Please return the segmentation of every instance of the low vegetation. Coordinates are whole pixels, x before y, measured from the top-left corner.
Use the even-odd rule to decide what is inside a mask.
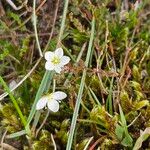
[[[55,149],[60,150],[69,150],[73,149],[80,150],[120,150],[124,149],[129,150],[145,150],[150,148],[150,65],[150,5],[149,0],[139,0],[135,1],[119,0],[114,1],[108,0],[69,0],[63,1],[57,0],[37,1],[27,1],[23,3],[21,0],[9,1],[0,1],[0,62],[1,66],[0,73],[0,133],[1,145],[2,149],[47,150]],[[61,67],[46,67],[45,64],[48,59],[44,56],[46,51],[54,52],[58,48],[62,48],[65,56],[65,63],[60,62],[59,57],[52,60],[55,65],[60,63]],[[58,108],[50,106],[44,108],[49,102],[41,107],[36,105],[41,99],[46,97],[48,101],[58,94],[56,91],[60,94],[54,102],[60,102]]]

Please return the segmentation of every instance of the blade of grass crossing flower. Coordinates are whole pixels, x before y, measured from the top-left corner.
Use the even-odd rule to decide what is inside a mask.
[[[62,44],[62,47],[66,53],[71,59],[75,64],[76,60],[73,56],[74,55],[71,55],[70,51],[64,46]]]
[[[0,81],[4,87],[7,93],[8,93],[11,100],[20,118],[22,123],[24,126],[25,127],[27,122],[26,121],[26,120],[23,115],[21,110],[16,100],[12,94],[9,88],[1,76],[0,77]]]
[[[76,103],[75,108],[73,115],[71,126],[70,131],[69,137],[68,138],[66,150],[71,150],[72,142],[73,142],[73,138],[75,130],[76,124],[77,119],[80,105],[82,96],[85,83],[86,73],[86,68],[85,70],[84,68],[83,73],[80,86],[79,89],[79,90]],[[95,26],[95,19],[93,16],[92,25],[90,40],[88,48],[87,56],[86,57],[85,66],[88,67],[89,60],[91,55],[92,48],[94,36]]]
[[[41,97],[44,92],[47,88],[46,86],[47,84],[46,83],[50,82],[52,80],[54,72],[49,71],[45,71],[47,72],[45,73],[39,88],[37,93],[33,104],[28,118],[27,123],[29,125],[35,114],[36,110],[36,104],[37,102]]]
[[[41,113],[40,111],[37,111],[35,115],[34,120],[32,127],[34,129],[35,129],[38,123]],[[50,87],[51,83],[51,80],[50,83],[45,86],[45,92],[47,93]],[[53,80],[54,84],[53,82],[53,93],[55,90],[55,85],[56,87],[55,83],[56,85],[55,80]],[[53,76],[52,75],[52,77],[53,77]],[[51,79],[52,81],[52,78]],[[47,81],[47,83],[48,83],[48,82]]]

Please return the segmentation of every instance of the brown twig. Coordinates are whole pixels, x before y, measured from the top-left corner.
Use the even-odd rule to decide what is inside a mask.
[[[14,36],[19,37],[24,37],[28,36],[33,37],[35,36],[34,32],[33,34],[17,34]],[[11,38],[13,36],[11,35],[0,35],[0,39]],[[37,35],[42,36],[50,36],[52,34],[50,33],[40,33]]]
[[[32,13],[21,25],[16,27],[12,29],[13,31],[17,30],[23,26],[32,18]],[[45,3],[45,0],[42,2],[41,3],[37,8],[35,12],[37,13]],[[32,11],[31,10],[31,12],[32,12]]]
[[[3,145],[2,145],[4,142],[5,137],[7,133],[7,130],[6,130],[3,135],[1,139],[1,146],[2,150],[3,150]]]
[[[50,112],[49,108],[48,111],[42,123],[39,128],[38,128],[36,132],[35,137],[37,137],[39,132],[42,128],[44,125],[45,124]]]
[[[102,139],[98,139],[89,149],[90,150],[94,150],[97,144],[101,142]]]

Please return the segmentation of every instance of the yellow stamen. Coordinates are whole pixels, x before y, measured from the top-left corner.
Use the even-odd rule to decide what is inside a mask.
[[[48,101],[50,101],[54,98],[53,97],[52,93],[48,95]]]
[[[56,65],[57,64],[61,63],[60,62],[60,58],[58,57],[54,57],[51,62]]]

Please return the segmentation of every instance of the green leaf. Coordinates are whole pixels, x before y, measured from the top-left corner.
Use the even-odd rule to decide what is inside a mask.
[[[133,140],[129,134],[127,135],[126,136],[121,143],[122,145],[127,147],[131,147],[132,145]]]
[[[26,131],[24,130],[17,132],[6,136],[6,138],[15,138],[26,134]]]
[[[124,114],[120,105],[119,104],[119,109],[120,113],[121,121],[123,125],[124,126],[128,126],[126,124],[126,120]]]
[[[115,131],[116,134],[118,139],[121,140],[123,139],[124,129],[123,127],[117,124]]]
[[[122,128],[124,129],[125,137],[121,143],[122,145],[131,147],[132,145],[133,140],[131,136],[129,135],[126,121],[124,114],[120,105],[119,104],[120,118],[121,116]]]

